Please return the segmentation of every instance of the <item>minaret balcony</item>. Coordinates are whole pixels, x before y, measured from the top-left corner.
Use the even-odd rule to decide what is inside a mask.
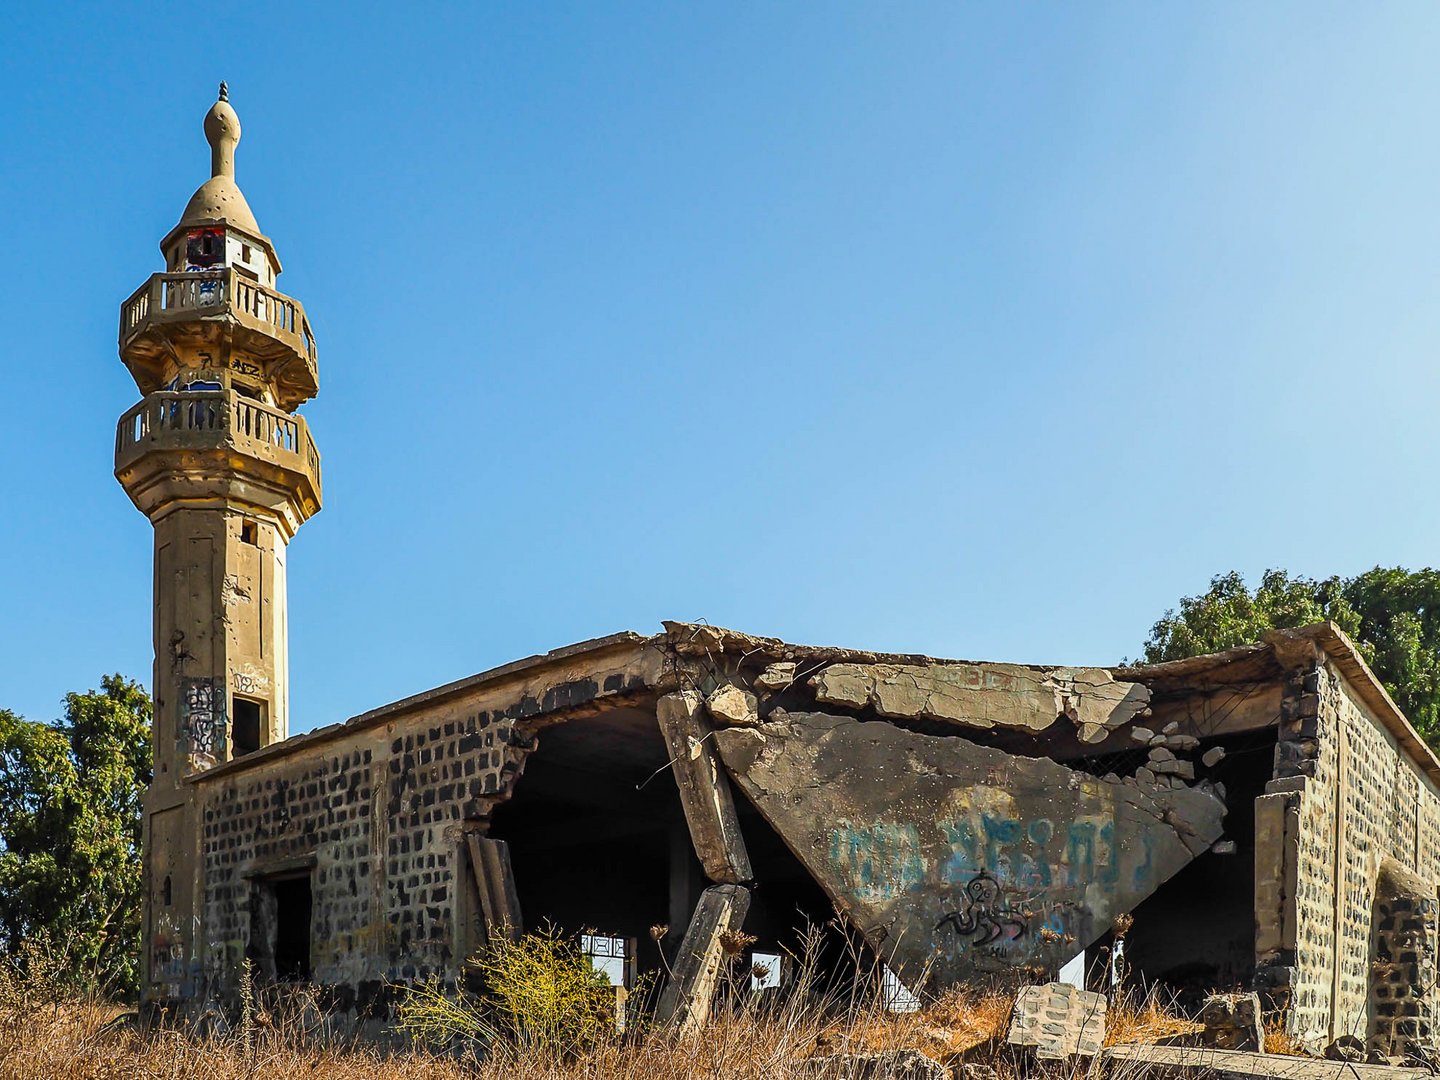
[[[321,459],[304,419],[231,391],[162,391],[149,394],[121,417],[116,436],[115,473],[138,507],[152,517],[169,505],[215,503],[254,507],[280,518],[289,536],[321,507]]]
[[[144,393],[160,389],[166,382],[166,361],[176,354],[207,350],[223,358],[238,354],[262,368],[275,387],[281,405],[290,408],[314,396],[319,388],[315,341],[301,303],[230,267],[211,271],[155,274],[120,306],[119,353]]]

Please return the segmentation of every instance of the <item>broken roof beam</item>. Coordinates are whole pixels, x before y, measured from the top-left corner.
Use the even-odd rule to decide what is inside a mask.
[[[695,852],[708,879],[730,885],[752,880],[752,868],[741,832],[730,783],[719,762],[713,741],[714,728],[706,715],[700,695],[692,690],[663,695],[656,704],[657,719],[667,746],[673,772]]]

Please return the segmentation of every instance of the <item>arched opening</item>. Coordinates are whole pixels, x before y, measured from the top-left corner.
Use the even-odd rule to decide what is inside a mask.
[[[1390,859],[1383,860],[1376,883],[1372,913],[1368,1048],[1386,1055],[1403,1056],[1432,1045],[1432,1026],[1427,996],[1436,982],[1437,940],[1437,903],[1435,887]]]

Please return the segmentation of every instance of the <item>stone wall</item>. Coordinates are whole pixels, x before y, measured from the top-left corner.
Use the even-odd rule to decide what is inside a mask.
[[[230,992],[241,958],[262,952],[252,937],[257,875],[312,867],[312,966],[318,981],[332,983],[356,976],[375,980],[382,973],[360,959],[364,946],[377,938],[376,885],[383,880],[383,868],[375,856],[384,830],[377,827],[374,742],[276,763],[274,768],[243,773],[202,787],[202,847],[207,980],[211,992]]]
[[[1432,895],[1440,875],[1440,790],[1331,661],[1326,661],[1292,675],[1282,710],[1275,779],[1260,802],[1280,801],[1274,812],[1258,812],[1257,911],[1260,984],[1271,991],[1271,1004],[1290,1007],[1288,1030],[1313,1048],[1343,1034],[1366,1038],[1373,1026],[1371,995],[1376,880],[1383,860],[1390,859],[1429,882]],[[1291,910],[1277,915],[1267,896],[1267,886],[1284,893]],[[1280,834],[1287,812],[1295,826]]]
[[[514,735],[514,718],[479,709],[462,717],[440,721],[423,717],[321,752],[278,761],[270,768],[245,772],[204,786],[203,833],[207,970],[216,976],[211,989],[228,993],[240,957],[264,954],[255,936],[256,882],[270,875],[311,870],[313,979],[319,984],[356,986],[453,974],[460,930],[455,919],[457,870],[463,870],[463,822],[485,820],[492,799],[506,795],[520,772],[528,744]]]
[[[241,960],[249,956],[265,974],[265,919],[274,919],[274,900],[266,910],[265,888],[298,875],[310,883],[310,976],[339,1008],[365,1011],[386,983],[456,975],[460,957],[474,942],[461,921],[476,910],[473,901],[456,893],[475,886],[466,857],[466,829],[484,831],[494,804],[509,795],[550,714],[582,715],[605,697],[624,697],[645,684],[640,675],[618,669],[597,680],[575,680],[564,671],[420,703],[383,721],[324,732],[194,778],[199,834],[196,845],[204,896],[195,903],[204,984],[186,986],[181,996],[212,1000],[234,1000]],[[148,997],[172,996],[173,971],[164,991],[158,986]],[[189,922],[171,897],[174,921]]]

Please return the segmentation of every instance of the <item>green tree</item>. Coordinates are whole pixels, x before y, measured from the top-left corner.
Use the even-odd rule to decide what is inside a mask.
[[[1327,619],[1336,623],[1356,642],[1358,649],[1418,730],[1433,745],[1440,746],[1440,572],[1428,568],[1417,572],[1378,566],[1355,577],[1318,579],[1291,575],[1282,570],[1267,570],[1255,590],[1248,589],[1240,573],[1232,572],[1214,577],[1206,593],[1184,598],[1155,623],[1144,646],[1144,658],[1150,662],[1178,659],[1258,641],[1270,629],[1292,628]]]
[[[28,946],[63,951],[68,969],[81,987],[131,998],[138,987],[141,880],[140,849],[143,793],[151,778],[151,700],[140,686],[117,675],[103,677],[100,691],[67,694],[64,720],[51,723],[34,722],[0,708],[0,948],[17,956]]]

